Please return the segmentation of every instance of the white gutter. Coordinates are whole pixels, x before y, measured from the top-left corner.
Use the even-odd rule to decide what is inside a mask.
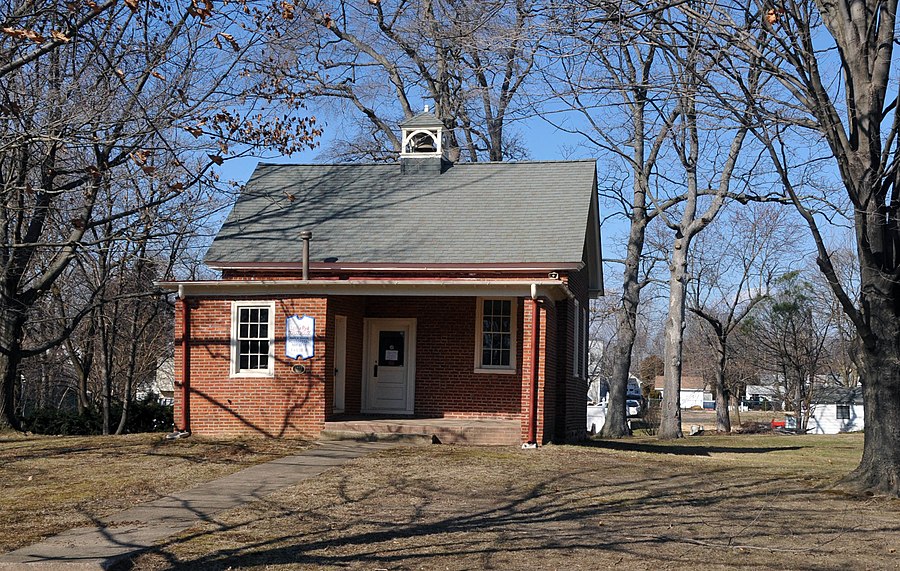
[[[312,280],[306,281],[293,279],[289,280],[217,280],[203,281],[157,282],[157,286],[167,291],[178,292],[179,297],[227,297],[231,296],[330,295],[406,296],[446,296],[469,297],[475,296],[546,297],[557,301],[575,297],[562,280],[495,280],[483,279],[461,280]]]

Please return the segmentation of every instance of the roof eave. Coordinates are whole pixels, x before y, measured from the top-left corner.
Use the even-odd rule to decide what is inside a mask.
[[[558,271],[577,271],[582,267],[583,261],[571,262],[509,263],[432,263],[348,262],[340,263],[310,262],[310,269],[318,271],[386,271],[409,272],[421,271],[425,272],[470,271],[522,272],[527,271],[545,272]],[[230,270],[259,271],[284,270],[294,271],[302,269],[302,262],[259,262],[215,261],[209,260],[204,263],[213,270]]]
[[[176,292],[180,298],[195,297],[264,296],[295,295],[310,295],[314,296],[337,295],[482,297],[488,296],[531,297],[548,298],[555,301],[575,297],[564,282],[557,279],[531,280],[478,280],[222,280],[157,282],[156,285],[165,291]]]

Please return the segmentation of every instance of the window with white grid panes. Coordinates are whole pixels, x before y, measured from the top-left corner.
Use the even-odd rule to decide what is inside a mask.
[[[476,365],[476,369],[503,370],[515,370],[515,335],[514,326],[516,305],[514,299],[478,299],[478,337]]]
[[[267,375],[273,373],[274,317],[274,306],[267,304],[251,304],[237,303],[233,308],[234,325],[232,351],[232,372],[237,375],[246,374]]]

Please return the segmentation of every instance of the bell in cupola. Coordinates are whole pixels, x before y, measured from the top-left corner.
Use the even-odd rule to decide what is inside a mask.
[[[400,155],[401,171],[405,174],[441,174],[451,163],[446,159],[445,128],[443,123],[426,105],[425,110],[400,123],[402,147]]]

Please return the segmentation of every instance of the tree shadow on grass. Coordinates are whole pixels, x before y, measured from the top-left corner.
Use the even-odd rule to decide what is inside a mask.
[[[641,452],[645,453],[690,456],[707,456],[724,453],[737,454],[758,454],[776,452],[783,452],[801,450],[803,446],[754,447],[697,445],[686,443],[666,443],[662,441],[658,443],[639,442],[624,440],[589,440],[578,443],[578,446],[623,451]]]
[[[219,569],[274,565],[295,568],[555,568],[592,560],[599,567],[613,564],[685,568],[731,562],[747,568],[771,568],[774,560],[780,568],[822,569],[822,556],[838,557],[846,541],[857,542],[872,557],[873,536],[894,537],[900,530],[896,510],[886,506],[860,528],[859,510],[872,507],[827,497],[798,477],[777,480],[748,466],[704,468],[701,474],[690,461],[670,469],[658,460],[645,467],[599,454],[578,466],[536,467],[526,460],[521,476],[495,483],[490,475],[466,483],[467,470],[429,479],[396,470],[396,461],[386,473],[348,468],[309,486],[307,492],[266,499],[221,521],[217,527],[197,528],[159,547],[154,554],[170,569]],[[792,450],[782,446],[768,451]]]

